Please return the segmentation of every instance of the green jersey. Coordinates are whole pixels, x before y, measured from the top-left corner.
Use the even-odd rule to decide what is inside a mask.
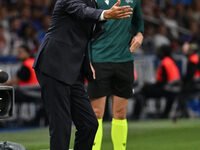
[[[90,45],[90,49],[89,51],[92,62],[125,62],[133,60],[133,55],[130,51],[130,43],[134,34],[136,34],[139,32],[143,33],[144,31],[144,25],[142,15],[140,0],[121,0],[121,2],[120,6],[129,5],[133,8],[133,13],[130,18],[119,20],[113,20],[115,19],[108,20],[102,25],[102,29],[106,31],[96,40],[96,41],[91,44]],[[101,9],[106,10],[111,8],[117,1],[118,0],[97,0],[97,4],[99,9]]]

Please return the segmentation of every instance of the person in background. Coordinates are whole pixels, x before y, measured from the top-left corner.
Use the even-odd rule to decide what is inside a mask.
[[[6,30],[3,26],[3,25],[0,24],[0,56],[5,56],[9,55],[9,46],[10,36]]]
[[[23,25],[23,26],[21,30],[22,31],[20,36],[24,45],[27,45],[30,51],[30,54],[33,55],[37,52],[39,44],[37,37],[37,33],[35,28],[34,27],[31,23],[30,23]]]
[[[191,85],[195,84],[196,81],[200,79],[200,57],[198,51],[198,45],[194,43],[190,43],[186,42],[183,47],[183,53],[187,56],[188,60],[187,69],[185,76],[183,78],[183,83],[185,88],[189,86],[190,86],[191,89]]]
[[[34,60],[31,56],[29,48],[25,45],[22,45],[18,47],[18,58],[22,63],[21,67],[18,70],[15,76],[5,83],[4,84],[4,85],[9,86],[14,86],[15,88],[15,93],[16,113],[16,125],[23,125],[34,126],[39,125],[41,118],[44,118],[46,122],[44,123],[47,123],[47,119],[43,107],[40,102],[40,88],[33,68],[32,67]],[[35,117],[30,120],[29,120],[22,118],[21,113],[21,109],[24,103],[31,103],[33,102],[35,104],[39,102],[39,106],[41,106],[36,109]]]
[[[37,79],[34,70],[33,71],[32,66],[34,62],[34,58],[31,57],[31,55],[30,51],[28,47],[24,45],[21,45],[18,49],[18,58],[23,64],[19,70],[17,72],[16,76],[12,78],[12,79],[5,83],[3,84],[6,85],[10,86],[15,85],[23,86],[26,85],[38,85]]]
[[[19,12],[19,16],[21,20],[22,24],[23,26],[23,24],[27,24],[27,23],[31,22],[31,8],[29,6],[25,6],[21,8]]]
[[[13,17],[15,18],[11,18],[10,21],[10,38],[9,51],[9,55],[13,56],[17,56],[18,54],[18,50],[19,46],[23,44],[22,41],[22,40],[19,35],[19,33],[21,26],[21,19],[18,17]]]
[[[7,7],[1,7],[0,12],[0,24],[3,26],[5,30],[8,30],[9,28],[8,14],[8,10]]]
[[[139,93],[137,94],[136,99],[136,105],[138,111],[140,111],[135,113],[137,114],[134,114],[134,118],[137,119],[139,118],[142,110],[143,104],[146,100],[150,98],[154,98],[158,99],[162,97],[166,97],[166,106],[163,113],[162,114],[158,114],[158,117],[165,118],[167,118],[171,109],[173,102],[177,94],[176,91],[173,91],[174,87],[179,86],[181,77],[180,74],[179,70],[175,62],[172,58],[171,53],[171,47],[169,46],[164,45],[160,47],[160,48],[157,52],[157,56],[160,60],[160,63],[157,69],[156,76],[155,75],[156,81],[156,83],[152,84],[145,84]],[[138,108],[139,106],[140,108],[140,109]]]
[[[161,23],[158,29],[158,32],[154,35],[153,39],[154,43],[156,49],[159,49],[161,46],[166,45],[170,45],[170,41],[168,37],[167,36],[167,29],[166,25],[162,23],[162,25]]]
[[[94,76],[95,80],[89,80],[88,85],[88,91],[92,106],[97,118],[98,118],[99,126],[95,139],[93,147],[93,150],[100,150],[102,141],[103,133],[103,119],[105,108],[106,98],[111,95],[112,97],[112,110],[113,114],[111,134],[112,138],[113,146],[114,150],[125,150],[127,142],[128,126],[126,116],[127,107],[128,103],[128,98],[132,97],[132,91],[134,79],[134,75],[133,52],[141,45],[143,41],[143,37],[144,27],[142,14],[140,0],[128,1],[122,1],[122,5],[130,5],[133,9],[133,15],[129,18],[121,21],[109,20],[104,24],[102,26],[102,32],[92,39],[90,47],[90,53],[93,71]],[[103,0],[97,0],[97,4],[100,9],[106,9],[111,8],[114,3],[116,3],[116,0],[105,1]]]
[[[198,52],[198,45],[195,43],[193,43],[185,42],[183,46],[183,52],[186,56],[188,61],[187,66],[186,72],[182,79],[182,87],[180,97],[178,103],[179,101],[178,110],[179,110],[181,115],[180,117],[188,117],[187,105],[187,101],[190,96],[196,92],[198,92],[200,89],[200,55]]]
[[[154,41],[152,37],[154,36],[155,32],[155,31],[152,25],[149,25],[145,27],[145,35],[144,35],[145,37],[143,41],[142,48],[144,52],[145,53],[149,54],[150,53],[154,53],[156,48],[155,47]]]
[[[178,31],[178,23],[175,17],[176,11],[175,7],[173,6],[168,6],[167,8],[166,6],[166,11],[165,15],[166,14],[162,19],[164,23],[169,29],[168,32],[171,40],[172,39],[177,40],[179,36]]]
[[[38,36],[38,37],[40,44],[45,36],[45,34],[48,30],[50,24],[51,18],[51,16],[47,15],[45,15],[42,20],[42,26],[43,28],[39,31]]]

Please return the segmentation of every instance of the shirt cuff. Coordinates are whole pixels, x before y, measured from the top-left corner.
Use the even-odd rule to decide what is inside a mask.
[[[99,21],[103,21],[107,19],[104,18],[104,14],[105,10],[101,13],[99,20]]]

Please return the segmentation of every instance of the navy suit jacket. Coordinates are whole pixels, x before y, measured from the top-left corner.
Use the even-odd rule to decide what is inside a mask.
[[[53,78],[54,78],[67,84],[73,84],[77,79],[80,74],[81,70],[86,73],[91,71],[89,71],[89,62],[87,50],[88,42],[91,38],[94,29],[94,25],[98,22],[101,14],[103,10],[96,9],[96,4],[94,0],[58,0],[55,5],[50,26],[40,47],[36,56],[33,68],[42,72]]]

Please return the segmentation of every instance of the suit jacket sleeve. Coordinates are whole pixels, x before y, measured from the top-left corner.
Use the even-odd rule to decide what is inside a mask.
[[[98,22],[101,14],[104,11],[100,9],[96,9],[88,6],[84,1],[80,0],[63,0],[62,3],[62,5],[65,11],[66,12],[71,15],[77,18],[78,19],[94,22]]]

